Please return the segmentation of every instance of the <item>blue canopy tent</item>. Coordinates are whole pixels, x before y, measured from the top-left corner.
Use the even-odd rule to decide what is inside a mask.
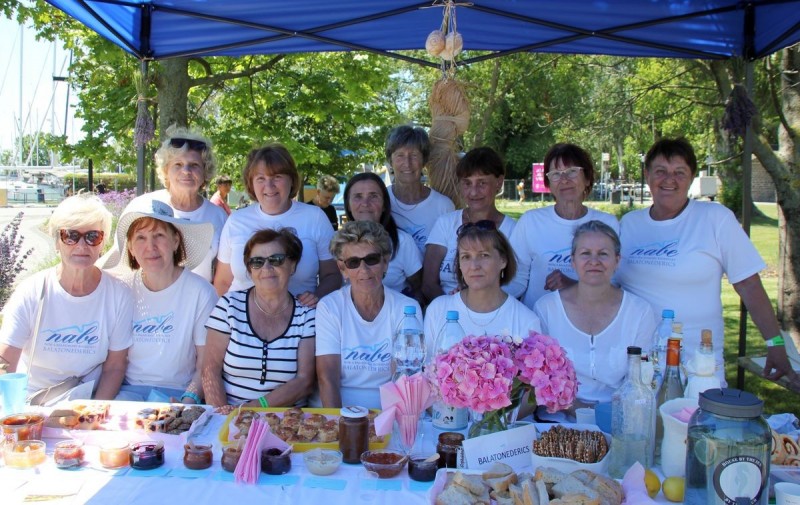
[[[141,60],[144,71],[149,60],[186,56],[231,56],[303,52],[342,51],[369,51],[437,68],[440,62],[397,53],[401,50],[423,49],[427,35],[441,25],[445,0],[210,0],[46,0],[50,4],[72,16]],[[459,61],[461,65],[520,52],[532,52],[713,59],[741,58],[749,62],[800,41],[800,0],[463,0],[455,0],[458,31],[463,34],[465,53]],[[750,201],[751,133],[748,129],[742,161],[745,203]],[[745,311],[740,322],[739,355],[745,355]],[[749,233],[750,207],[743,205],[743,226]],[[138,176],[142,185],[144,158],[140,149]],[[748,65],[748,90],[752,84],[752,65]],[[743,386],[743,371],[740,366],[738,386]]]

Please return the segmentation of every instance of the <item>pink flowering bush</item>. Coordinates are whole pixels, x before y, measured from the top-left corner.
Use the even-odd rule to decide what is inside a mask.
[[[516,409],[525,390],[533,389],[537,405],[545,405],[550,413],[570,407],[574,400],[578,384],[573,365],[555,339],[532,331],[527,338],[491,336],[468,336],[446,352],[436,356],[426,373],[445,404],[455,407],[466,407],[477,413],[496,411],[503,413],[509,408]]]

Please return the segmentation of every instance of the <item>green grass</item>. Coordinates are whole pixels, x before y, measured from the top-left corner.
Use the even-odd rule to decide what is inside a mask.
[[[764,216],[754,217],[751,226],[751,239],[768,266],[761,274],[765,289],[775,308],[778,290],[778,260],[779,246],[778,213],[776,204],[757,204]],[[722,287],[723,314],[726,338],[724,353],[726,368],[726,377],[731,388],[736,386],[739,324],[739,297],[727,280],[723,280]],[[755,394],[765,402],[765,412],[769,414],[785,412],[791,412],[800,417],[800,408],[795,394],[791,393],[787,394],[787,390],[750,372],[745,372],[745,390]],[[748,316],[747,335],[747,354],[755,356],[763,355],[767,352],[762,337]],[[517,219],[528,209],[542,207],[541,203],[527,202],[521,205],[514,201],[498,200],[498,207],[500,211]],[[615,205],[591,202],[592,207],[621,216],[627,209],[627,205]],[[640,204],[635,204],[634,208],[641,208]]]

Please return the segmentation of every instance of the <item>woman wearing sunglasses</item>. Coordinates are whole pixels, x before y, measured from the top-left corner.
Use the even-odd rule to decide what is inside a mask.
[[[243,260],[254,286],[242,290],[229,292],[219,299],[207,322],[206,352],[202,375],[206,402],[217,407],[242,404],[259,407],[303,406],[315,386],[315,310],[304,305],[288,291],[289,282],[304,251],[304,246],[291,228],[267,229],[256,232],[244,245]]]
[[[501,213],[495,206],[495,195],[502,190],[505,173],[505,168],[501,157],[490,147],[480,147],[471,150],[459,160],[456,170],[461,196],[466,208],[439,216],[427,241],[423,270],[427,273],[423,282],[423,292],[430,301],[443,294],[453,294],[461,288],[456,277],[456,269],[457,230],[464,224],[490,220],[507,238],[511,235],[516,221]]]
[[[544,166],[547,171],[544,182],[551,192],[556,205],[526,211],[520,218],[510,237],[510,241],[519,262],[517,274],[508,288],[509,293],[521,299],[529,308],[533,308],[536,300],[549,291],[554,291],[576,283],[576,274],[571,264],[571,245],[574,232],[579,225],[592,220],[598,220],[607,224],[616,232],[620,229],[617,219],[612,215],[587,207],[583,202],[591,194],[594,181],[594,168],[590,155],[578,145],[563,143],[550,148],[544,157]]]
[[[453,294],[440,296],[433,300],[426,310],[424,328],[430,353],[436,337],[445,323],[447,311],[459,311],[459,322],[467,335],[494,335],[527,336],[530,330],[541,331],[539,318],[527,307],[502,289],[513,277],[517,266],[514,253],[505,234],[496,229],[493,221],[486,220],[462,225],[457,232],[457,249],[455,271],[458,281],[464,288]]]
[[[253,282],[248,274],[248,269],[241,259],[244,246],[255,232],[266,228],[277,229],[284,227],[292,227],[303,244],[303,256],[297,258],[296,271],[290,280],[289,290],[304,306],[315,307],[320,297],[341,287],[341,277],[328,248],[333,232],[328,218],[319,207],[295,201],[300,185],[300,177],[294,160],[288,150],[281,144],[273,143],[249,152],[243,176],[248,195],[258,203],[233,212],[224,228],[221,239],[214,285],[220,297],[229,290],[238,291],[251,286]]]
[[[131,209],[140,205],[145,206],[153,200],[164,202],[172,208],[176,217],[199,223],[211,223],[214,230],[213,240],[202,262],[191,270],[210,282],[212,278],[212,267],[217,254],[221,234],[227,215],[223,209],[212,203],[202,195],[202,191],[214,178],[216,167],[216,159],[213,153],[210,140],[196,132],[183,128],[170,127],[167,131],[167,137],[155,154],[156,170],[160,183],[166,188],[136,197],[129,205]],[[120,256],[126,254],[124,249],[117,243],[104,259],[103,266],[117,265]]]
[[[115,269],[131,287],[135,301],[133,321],[133,342],[128,354],[128,365],[123,385],[117,399],[133,401],[155,401],[168,400],[200,404],[202,399],[201,367],[206,337],[205,323],[217,300],[216,292],[206,280],[189,270],[204,260],[215,233],[210,223],[195,223],[175,217],[172,208],[159,200],[134,202],[119,219],[116,232],[118,242],[126,253],[122,258],[119,268]]]
[[[95,266],[111,228],[112,216],[97,196],[79,195],[65,199],[54,211],[49,221],[49,230],[54,239],[60,261],[56,266],[34,274],[21,283],[5,306],[3,322],[0,332],[0,365],[6,365],[9,372],[17,370],[28,374],[28,391],[32,392],[53,386],[70,377],[81,377],[84,383],[94,379],[95,399],[111,400],[116,396],[126,372],[128,349],[131,345],[133,299],[129,288],[122,282],[105,273]]]
[[[422,311],[416,301],[394,290],[385,288],[383,284],[392,250],[389,235],[380,224],[369,221],[352,221],[346,223],[334,236],[330,248],[344,277],[348,281],[344,287],[323,298],[317,306],[316,333],[317,337],[316,364],[319,383],[319,400],[315,399],[311,404],[332,408],[348,405],[359,405],[371,408],[381,408],[379,386],[391,379],[392,338],[397,326],[402,319],[404,306],[413,306],[419,315]]]
[[[371,172],[365,172],[354,175],[348,182],[344,191],[344,208],[349,221],[363,220],[375,222],[383,226],[390,237],[392,248],[389,264],[383,285],[419,300],[421,299],[422,268],[422,257],[412,237],[407,233],[399,229],[391,214],[391,205],[386,186],[379,176]]]

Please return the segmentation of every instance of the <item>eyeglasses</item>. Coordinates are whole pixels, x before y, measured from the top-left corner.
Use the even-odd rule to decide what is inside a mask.
[[[461,238],[460,237],[471,229],[475,229],[483,231],[491,231],[497,229],[495,222],[491,220],[480,220],[476,222],[469,222],[462,225],[457,229],[457,237]]]
[[[247,263],[250,268],[257,270],[263,268],[267,263],[273,267],[279,267],[284,264],[288,256],[282,252],[277,254],[273,254],[267,257],[262,257],[258,256],[250,258]]]
[[[104,236],[104,232],[99,230],[92,230],[82,233],[76,230],[69,230],[61,229],[59,232],[61,241],[66,245],[72,246],[75,245],[83,238],[85,243],[90,246],[98,246],[103,240]]]
[[[183,148],[186,145],[188,145],[188,149],[201,152],[207,150],[207,145],[204,141],[192,139],[182,138],[171,138],[169,142],[170,146],[177,149]]]
[[[583,167],[570,167],[565,169],[557,171],[551,171],[546,174],[547,178],[552,182],[557,182],[565,178],[570,179],[576,179],[581,172],[583,171]]]
[[[362,261],[369,266],[375,266],[381,261],[382,257],[379,253],[372,253],[362,257],[352,257],[342,260],[344,264],[347,268],[351,270],[359,268]]]

